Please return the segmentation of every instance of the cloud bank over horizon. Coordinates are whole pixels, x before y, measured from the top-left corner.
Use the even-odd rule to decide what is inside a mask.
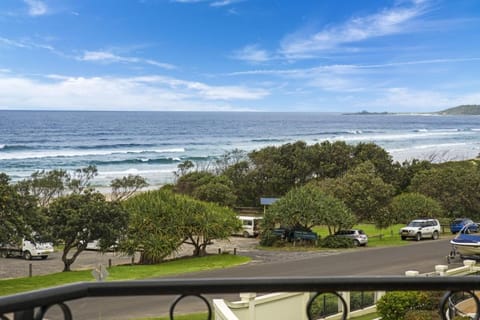
[[[348,2],[340,6],[332,0],[297,4],[285,3],[280,7],[273,4],[242,0],[173,0],[164,2],[144,1],[133,3],[102,4],[88,2],[41,0],[5,1],[0,4],[0,103],[0,109],[211,111],[284,111],[353,112],[363,110],[375,112],[431,112],[463,104],[480,104],[480,85],[476,70],[480,69],[479,45],[480,3],[463,0],[454,3],[444,0],[378,1],[371,3]]]

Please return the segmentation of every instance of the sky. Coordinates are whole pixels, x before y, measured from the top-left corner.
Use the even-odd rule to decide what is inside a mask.
[[[0,0],[0,110],[99,110],[323,112],[432,112],[464,104],[480,104],[480,1],[474,0],[296,0]]]

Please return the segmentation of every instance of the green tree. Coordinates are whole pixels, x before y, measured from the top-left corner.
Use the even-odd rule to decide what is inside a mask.
[[[24,196],[31,195],[37,198],[40,206],[45,207],[55,198],[61,196],[66,192],[67,188],[66,186],[69,179],[68,173],[64,170],[55,169],[50,171],[43,170],[32,173],[30,177],[21,181],[17,185],[19,190]]]
[[[216,204],[226,206],[233,207],[236,201],[236,197],[232,190],[231,183],[222,183],[217,179],[214,181],[212,181],[204,185],[200,186],[194,191],[192,195],[197,199],[204,201],[216,203]]]
[[[186,174],[192,169],[196,166],[195,165],[192,161],[189,160],[185,160],[185,161],[179,164],[178,164],[177,168],[178,170],[174,172],[174,175],[178,178],[179,178]]]
[[[322,192],[319,188],[308,183],[307,185],[290,190],[286,195],[272,204],[266,213],[264,217],[266,228],[272,228],[274,224],[278,224],[289,227],[297,226],[302,228],[309,229],[317,225],[327,225],[330,233],[334,233],[337,229],[352,227],[355,222],[355,218],[348,208],[339,200]]]
[[[99,240],[101,248],[105,249],[114,244],[120,237],[126,229],[128,218],[126,211],[121,207],[119,203],[106,201],[105,197],[99,193],[86,190],[84,193],[73,193],[56,199],[49,205],[47,213],[48,221],[48,225],[51,226],[50,231],[53,238],[62,241],[64,245],[62,256],[62,260],[64,264],[64,271],[70,271],[72,265],[81,252],[85,250],[87,243],[95,240]]]
[[[241,224],[235,213],[230,209],[216,205],[217,204],[203,202],[185,197],[181,201],[181,205],[183,217],[183,224],[181,227],[182,232],[185,236],[184,243],[194,246],[193,256],[204,256],[208,245],[212,244],[212,240],[217,239],[226,239],[237,230],[241,228]]]
[[[208,183],[214,179],[214,174],[209,172],[203,171],[195,171],[188,173],[184,174],[178,178],[175,184],[174,188],[175,192],[188,195],[192,195],[195,190],[200,186]]]
[[[68,180],[67,185],[70,190],[74,193],[81,193],[85,190],[89,188],[92,181],[94,177],[98,175],[98,171],[95,165],[89,165],[88,167],[82,168],[77,169],[68,175]]]
[[[16,187],[10,184],[10,180],[9,176],[0,172],[0,243],[15,243],[20,239],[26,236],[30,236],[34,232],[41,232],[40,227],[44,225],[42,222],[40,213],[37,205],[36,198],[32,196],[19,193]]]
[[[322,143],[313,145],[311,148],[311,158],[314,176],[318,179],[327,178],[335,178],[340,176],[346,172],[350,168],[354,166],[354,160],[353,155],[354,147],[343,141],[337,141],[333,142],[327,141],[323,141]]]
[[[308,146],[302,141],[298,141],[292,144],[288,143],[278,147],[270,146],[257,151],[253,151],[248,154],[253,166],[253,174],[256,176],[254,181],[257,183],[258,191],[257,198],[263,195],[280,196],[284,195],[288,190],[294,187],[303,185],[311,178],[313,169],[311,163],[308,162],[309,156]]]
[[[215,171],[218,175],[222,175],[228,168],[237,164],[245,160],[248,154],[244,151],[239,149],[235,149],[226,152],[218,158],[215,162],[216,166]]]
[[[259,182],[257,182],[258,178],[255,171],[251,167],[248,161],[241,161],[229,167],[225,170],[224,174],[232,183],[232,190],[236,197],[236,204],[239,206],[251,206],[251,207],[259,205],[259,197],[262,193],[260,188],[261,186]]]
[[[154,264],[162,262],[162,260],[176,250],[183,242],[185,238],[179,227],[183,224],[182,213],[177,203],[181,197],[169,191],[160,189],[161,190],[149,191],[135,195],[123,202],[125,208],[129,214],[130,219],[126,236],[120,243],[121,250],[131,254],[140,250],[140,264]]]
[[[440,202],[449,217],[455,217],[468,216],[474,219],[480,219],[480,193],[477,191],[480,190],[480,171],[478,161],[463,161],[459,162],[453,162],[437,165],[430,170],[419,171],[412,180],[410,190],[421,193],[434,199]]]
[[[431,198],[419,193],[405,193],[394,197],[388,207],[389,216],[391,220],[391,224],[400,223],[406,223],[412,219],[421,217],[424,218],[438,218],[442,217],[444,211],[439,202]]]
[[[200,255],[204,254],[208,245],[212,243],[212,239],[223,239],[229,236],[241,225],[233,210],[210,203],[206,203],[184,195],[175,194],[170,191],[162,190],[150,191],[136,195],[123,202],[131,216],[127,235],[121,246],[127,252],[131,253],[140,249],[141,254],[140,263],[147,264],[159,263],[166,257],[179,248],[181,244],[186,243],[194,246],[194,255]]]
[[[25,195],[31,195],[37,197],[40,206],[47,207],[52,200],[56,198],[64,195],[69,192],[80,193],[90,187],[91,180],[97,175],[97,168],[93,165],[88,166],[88,167],[77,169],[72,172],[68,172],[64,170],[56,169],[48,171],[44,170],[36,171],[27,179],[22,180],[18,184],[18,190]]]
[[[394,193],[394,189],[392,185],[385,183],[377,174],[374,166],[371,162],[367,161],[348,171],[345,175],[340,178],[334,179],[326,179],[317,183],[325,192],[330,194],[343,201],[357,217],[358,221],[368,222],[369,221],[375,221],[376,215],[382,214],[382,209],[388,205]]]
[[[383,148],[373,143],[360,143],[355,146],[353,154],[356,163],[360,164],[368,161],[373,164],[375,168],[376,174],[381,177],[384,182],[393,183],[396,179],[396,172],[395,167],[393,163],[391,155]]]
[[[129,174],[128,176],[112,180],[110,185],[112,189],[112,200],[116,200],[119,201],[127,199],[138,191],[148,186],[148,184],[145,178],[139,175],[133,175]]]
[[[430,170],[432,167],[432,163],[425,160],[420,160],[414,159],[410,161],[405,161],[399,166],[397,166],[397,178],[395,184],[399,192],[400,193],[406,191],[408,187],[409,187],[414,176],[418,173],[425,170]]]
[[[233,184],[225,175],[217,176],[212,173],[203,171],[201,172],[194,172],[188,173],[179,178],[175,186],[175,191],[184,194],[189,195],[197,199],[205,201],[214,202],[220,205],[231,206],[235,205],[236,197],[233,190]]]

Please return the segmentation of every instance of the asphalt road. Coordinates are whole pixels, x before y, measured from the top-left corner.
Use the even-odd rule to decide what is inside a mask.
[[[226,269],[201,272],[181,276],[181,278],[212,278],[235,277],[266,277],[317,276],[343,276],[354,275],[358,276],[385,275],[403,275],[408,270],[416,270],[422,273],[433,271],[435,265],[446,264],[446,255],[450,252],[449,238],[435,241],[429,240],[418,242],[411,241],[410,245],[398,247],[376,248],[359,248],[321,256],[315,255],[311,257],[306,256],[299,259],[257,264],[248,264]],[[69,302],[76,319],[136,319],[167,314],[169,305],[173,302],[175,297],[156,296],[134,297],[124,297],[85,299]],[[201,304],[194,302],[186,302],[183,311],[203,311]],[[238,294],[237,295],[223,296],[229,300],[238,300]]]

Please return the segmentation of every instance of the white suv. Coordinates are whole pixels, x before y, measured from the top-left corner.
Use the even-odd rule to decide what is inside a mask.
[[[438,239],[441,231],[441,227],[439,221],[436,219],[417,219],[412,221],[405,227],[400,229],[400,235],[402,240],[406,240],[408,238],[413,238],[418,241],[424,238],[430,238],[434,240]]]

